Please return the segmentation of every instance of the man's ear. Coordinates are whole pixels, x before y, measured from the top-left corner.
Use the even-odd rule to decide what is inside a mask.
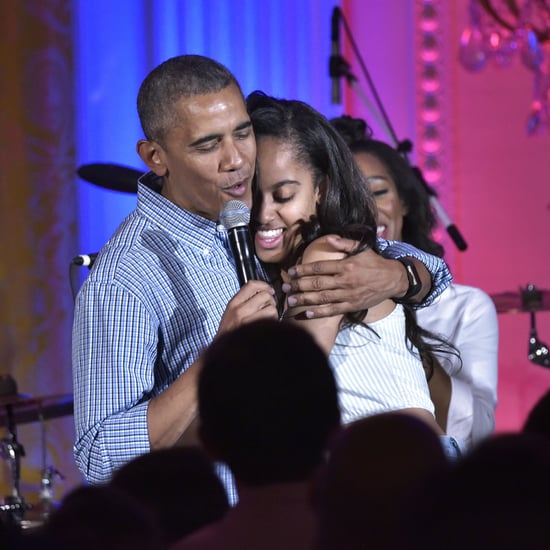
[[[152,171],[158,176],[162,177],[166,175],[168,170],[165,162],[164,161],[164,152],[161,146],[157,142],[150,140],[139,140],[136,146],[136,150],[141,159],[148,167]]]

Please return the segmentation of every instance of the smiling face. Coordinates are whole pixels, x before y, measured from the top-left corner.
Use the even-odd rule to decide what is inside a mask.
[[[257,180],[259,195],[255,206],[256,218],[255,248],[258,258],[264,262],[281,264],[292,257],[300,240],[297,235],[300,222],[309,220],[316,212],[316,207],[319,196],[318,187],[314,185],[313,175],[310,169],[296,159],[291,145],[270,137],[263,137],[258,140],[257,148],[258,162],[258,176]]]
[[[149,168],[164,179],[162,194],[180,207],[211,220],[217,220],[224,204],[230,199],[239,199],[251,207],[251,183],[254,172],[256,148],[252,126],[240,91],[234,83],[217,92],[180,98],[174,105],[174,126],[166,132],[162,144],[152,141],[142,141],[138,143],[138,152]]]
[[[407,214],[408,210],[406,206],[400,197],[395,183],[389,172],[381,161],[375,156],[371,154],[363,152],[354,153],[354,157],[361,171],[366,178],[369,189],[374,195],[376,202],[378,214],[378,228],[377,235],[383,239],[394,240],[402,240],[403,217]]]

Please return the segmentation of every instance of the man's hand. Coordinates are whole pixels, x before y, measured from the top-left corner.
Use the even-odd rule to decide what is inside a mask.
[[[148,425],[150,445],[151,449],[156,449],[173,446],[175,444],[192,444],[196,442],[196,435],[194,431],[196,427],[197,405],[196,387],[199,374],[202,367],[201,357],[200,357],[162,393],[151,400],[148,407]],[[248,281],[229,302],[220,322],[219,328],[216,336],[244,324],[258,319],[269,318],[279,319],[274,296],[274,290],[270,285],[262,281]]]
[[[363,310],[374,306],[386,299],[404,295],[408,288],[408,280],[405,268],[399,261],[384,258],[372,250],[367,250],[341,260],[334,260],[315,262],[298,265],[290,269],[291,282],[283,285],[283,290],[289,294],[288,301],[289,306],[308,306],[306,316],[310,318],[325,317]],[[357,242],[335,236],[326,236],[334,248],[348,254],[354,251]],[[421,263],[417,262],[423,283],[427,272]],[[423,291],[418,294],[420,298],[427,293]],[[431,280],[428,272],[428,291]]]
[[[264,281],[252,280],[241,288],[228,304],[220,322],[217,335],[234,329],[246,323],[257,320],[270,318],[274,319],[278,319],[278,314],[274,289]]]

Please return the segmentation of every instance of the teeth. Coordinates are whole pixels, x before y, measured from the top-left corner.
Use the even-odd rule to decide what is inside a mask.
[[[278,228],[280,229],[264,230],[258,230],[257,232],[260,236],[261,237],[265,239],[272,239],[278,236],[283,232],[283,228]]]
[[[377,236],[379,236],[386,230],[386,226],[384,225],[378,225],[377,228]]]

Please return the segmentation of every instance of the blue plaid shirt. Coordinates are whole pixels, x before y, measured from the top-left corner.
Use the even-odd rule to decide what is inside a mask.
[[[212,341],[227,304],[240,288],[226,231],[215,223],[178,207],[156,191],[140,182],[136,210],[127,217],[100,252],[76,299],[72,351],[76,439],[74,451],[77,466],[90,483],[107,482],[115,470],[130,460],[150,450],[147,425],[147,409],[150,399],[160,394],[197,359],[202,350]],[[451,276],[444,262],[401,243],[381,241],[380,246],[387,257],[414,256],[423,261],[434,276],[434,290],[428,299],[432,300],[447,286]]]

